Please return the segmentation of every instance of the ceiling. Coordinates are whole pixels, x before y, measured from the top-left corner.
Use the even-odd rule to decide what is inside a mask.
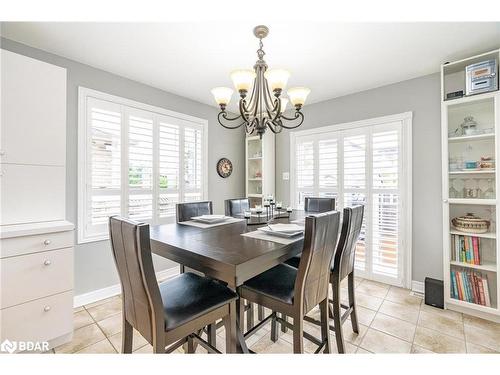
[[[405,80],[439,71],[441,63],[500,47],[500,23],[444,23],[312,23],[268,24],[271,33],[264,41],[265,58],[269,66],[288,69],[292,74],[288,86],[306,86],[312,89],[308,104]],[[255,61],[258,42],[251,32],[256,23],[78,23],[44,22],[2,23],[2,36],[71,59],[204,103],[215,105],[209,89],[217,86],[232,86],[229,76],[230,71],[237,68],[251,68]]]

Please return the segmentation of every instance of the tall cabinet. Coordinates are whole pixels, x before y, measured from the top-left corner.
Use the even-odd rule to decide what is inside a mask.
[[[0,286],[0,342],[7,340],[14,342],[18,352],[26,347],[23,342],[47,342],[50,348],[71,340],[73,328],[72,316],[73,296],[73,261],[74,225],[66,220],[66,69],[1,49],[1,109],[0,158]]]
[[[263,134],[262,139],[258,136],[249,135],[246,139],[246,194],[250,201],[250,206],[255,208],[255,205],[263,205],[263,199],[269,195],[275,195],[275,135],[269,130]]]
[[[498,160],[500,153],[499,143],[500,121],[500,94],[499,90],[474,94],[467,93],[467,67],[485,61],[496,61],[496,75],[493,79],[498,80],[498,63],[500,59],[499,49],[484,54],[441,65],[442,164],[443,178],[442,182],[443,210],[444,288],[445,308],[500,322],[500,289],[498,284],[500,248],[498,242],[499,231],[498,224],[498,193],[500,186],[497,174]],[[463,91],[464,95],[457,98],[450,98],[448,93]]]

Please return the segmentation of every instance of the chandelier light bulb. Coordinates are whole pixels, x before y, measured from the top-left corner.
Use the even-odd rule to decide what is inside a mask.
[[[230,102],[233,92],[234,91],[230,88],[224,87],[216,87],[211,90],[212,93],[217,104],[226,106]]]
[[[294,106],[299,106],[299,107],[303,106],[311,90],[307,88],[303,87],[293,87],[295,88],[290,88],[287,92],[287,94],[291,102]]]
[[[231,78],[235,87],[238,92],[243,91],[248,92],[253,83],[256,76],[255,72],[251,70],[245,70],[234,70],[231,74]]]
[[[287,70],[281,69],[271,69],[266,71],[264,75],[268,83],[269,87],[273,92],[276,90],[282,90],[286,87],[290,74]]]

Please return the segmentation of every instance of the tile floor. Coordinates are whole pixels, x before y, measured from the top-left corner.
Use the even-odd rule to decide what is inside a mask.
[[[422,298],[412,295],[410,291],[363,279],[356,279],[356,292],[360,333],[353,334],[349,320],[343,325],[347,353],[500,353],[500,324],[494,323],[448,310],[440,310],[423,304]],[[116,353],[120,351],[121,339],[121,299],[117,296],[75,309],[74,314],[74,338],[71,342],[55,348],[52,352],[59,353]],[[247,340],[248,347],[258,353],[293,353],[293,343],[291,331],[280,333],[279,340],[274,344],[270,339],[270,322],[263,329]],[[134,353],[152,353],[152,346],[139,334],[134,331],[133,349]],[[224,352],[224,329],[217,330],[217,347]],[[306,322],[305,330],[320,338],[319,328]],[[316,348],[314,344],[304,339],[305,352],[312,353]],[[347,290],[342,287],[342,298],[347,299]],[[207,353],[204,349],[198,346],[197,353]],[[313,310],[310,315],[317,315],[319,311]],[[184,353],[181,347],[175,353]],[[336,343],[332,333],[332,343]]]

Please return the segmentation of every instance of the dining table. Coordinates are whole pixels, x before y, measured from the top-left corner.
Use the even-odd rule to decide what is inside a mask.
[[[301,253],[303,246],[303,240],[301,236],[290,241],[276,240],[251,237],[245,234],[267,225],[264,220],[253,217],[246,219],[242,216],[235,216],[242,220],[232,220],[228,223],[205,228],[178,223],[150,226],[151,249],[153,253],[180,264],[182,268],[186,267],[202,273],[206,276],[226,283],[228,287],[236,291],[238,287],[248,280]],[[285,223],[294,222],[300,225],[307,213],[300,210],[295,210],[270,220],[274,223]],[[239,321],[239,314],[237,314],[237,346],[240,352],[246,353],[250,352],[246,344],[243,329],[243,322]]]

